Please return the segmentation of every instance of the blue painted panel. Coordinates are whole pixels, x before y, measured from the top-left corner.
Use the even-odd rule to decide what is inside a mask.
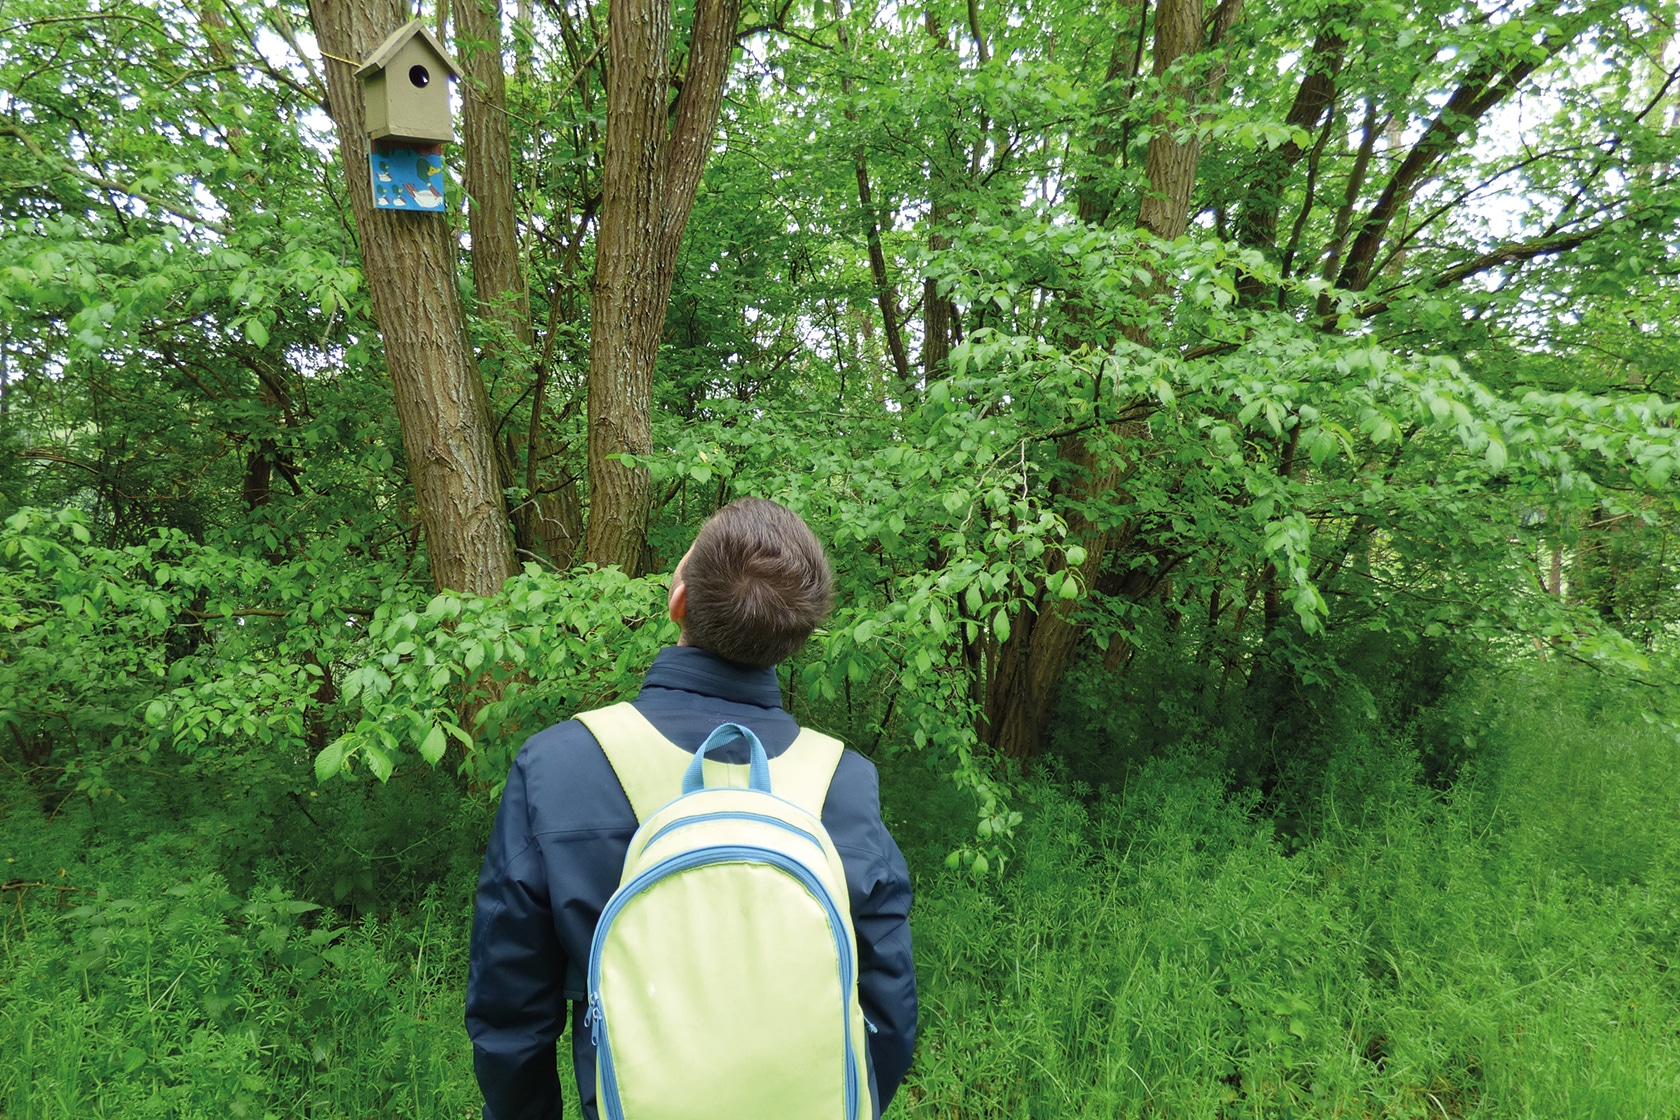
[[[418,149],[406,147],[382,148],[376,145],[369,156],[375,208],[421,212],[444,212],[446,208],[442,150],[441,145]]]

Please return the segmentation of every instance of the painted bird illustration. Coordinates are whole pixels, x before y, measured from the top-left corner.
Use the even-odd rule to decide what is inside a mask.
[[[429,185],[417,190],[412,185],[404,184],[402,189],[417,205],[427,208],[434,208],[441,205],[444,200],[444,196]]]
[[[387,183],[392,182],[392,176],[389,171],[389,165],[383,162],[379,165],[380,169],[377,175],[378,182]]]

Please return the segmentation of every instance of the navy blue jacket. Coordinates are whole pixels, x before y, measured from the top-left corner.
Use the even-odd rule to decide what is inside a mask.
[[[637,819],[603,752],[583,724],[567,720],[529,738],[511,769],[487,851],[476,898],[466,1010],[478,1081],[486,1099],[485,1120],[560,1120],[562,1113],[555,1047],[569,1014],[573,1020],[572,1048],[583,1114],[595,1120],[594,1049],[583,1021],[588,955],[598,916],[616,887]],[[885,1109],[910,1064],[918,1011],[909,924],[911,889],[905,861],[881,820],[876,770],[868,760],[847,749],[837,768],[821,815],[844,864],[859,953],[859,986],[864,1015],[877,1030],[867,1041],[876,1108]],[[789,747],[800,729],[783,707],[774,669],[747,669],[693,647],[669,647],[659,653],[633,705],[669,740],[692,753],[719,723],[738,722],[754,730],[772,758]],[[726,762],[747,762],[746,744],[736,741],[715,754]],[[727,1047],[727,1040],[705,1039],[695,1044]]]

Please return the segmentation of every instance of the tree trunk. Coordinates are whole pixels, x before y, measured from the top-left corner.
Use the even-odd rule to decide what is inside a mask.
[[[327,64],[329,104],[338,133],[350,200],[360,240],[362,264],[384,344],[385,357],[435,586],[486,595],[495,593],[514,570],[492,436],[488,400],[466,340],[464,318],[455,282],[454,243],[446,220],[436,215],[380,211],[373,207],[361,96],[353,65],[341,60],[359,59],[410,17],[403,0],[310,0],[311,19]]]
[[[897,288],[889,280],[878,218],[873,200],[866,157],[860,146],[855,155],[855,168],[860,204],[866,225],[867,250],[888,349],[899,384],[895,391],[900,397],[907,396],[912,376],[900,326]]]
[[[1097,117],[1090,144],[1091,170],[1081,175],[1076,186],[1077,212],[1081,222],[1098,226],[1105,225],[1113,209],[1115,193],[1109,175],[1116,157],[1123,155],[1132,121],[1127,109],[1134,92],[1143,52],[1149,7],[1148,0],[1125,0],[1126,17],[1116,33],[1105,78],[1102,104],[1105,111]],[[1105,102],[1110,96],[1116,99],[1111,107]],[[1120,90],[1111,88],[1120,82]]]
[[[531,0],[518,0],[516,16],[515,75],[519,82],[529,82],[532,71],[534,42],[532,24],[533,9]]]
[[[669,108],[671,9],[666,0],[622,0],[609,10],[606,130],[601,218],[593,292],[588,400],[588,466],[590,509],[585,549],[586,560],[637,572],[642,562],[652,498],[646,467],[622,459],[650,455],[652,378],[679,246],[718,119],[740,8],[740,0],[697,0],[685,76],[674,112]]]
[[[1285,179],[1307,151],[1292,138],[1278,148],[1259,152],[1239,210],[1235,239],[1240,244],[1270,252],[1275,249]],[[1305,64],[1307,69],[1284,123],[1308,132],[1318,128],[1321,119],[1334,112],[1338,80],[1346,44],[1334,29],[1319,34]],[[1239,279],[1238,292],[1246,300],[1252,301],[1267,294],[1267,284],[1260,278],[1246,273]]]
[[[1076,604],[1039,595],[1030,620],[1024,611],[998,655],[986,703],[987,739],[996,750],[1012,759],[1026,759],[1038,754],[1058,687],[1076,653],[1081,631],[1074,620]],[[1057,455],[1075,470],[1063,497],[1070,542],[1078,541],[1086,550],[1086,560],[1076,569],[1082,586],[1095,586],[1111,553],[1129,539],[1133,530],[1094,524],[1078,510],[1120,487],[1129,467],[1109,449],[1094,450],[1083,436],[1063,439]],[[1170,241],[1186,232],[1201,144],[1194,132],[1182,139],[1175,136],[1165,106],[1155,114],[1146,165],[1147,182],[1137,224],[1155,237]],[[1202,50],[1204,28],[1211,27],[1210,38],[1215,46],[1241,13],[1241,0],[1228,0],[1205,22],[1202,0],[1165,0],[1156,6],[1153,67],[1166,98],[1194,107],[1218,95],[1224,72],[1216,66],[1198,89],[1168,77],[1173,64]],[[1109,434],[1142,440],[1141,425],[1116,421]],[[1149,345],[1147,331],[1127,331],[1131,342]]]
[[[924,280],[923,305],[923,351],[922,372],[925,383],[931,384],[948,359],[950,351],[952,318],[949,299],[938,291],[938,281],[930,276]],[[937,231],[949,215],[949,210],[937,200],[944,188],[937,182],[937,170],[934,179],[931,188],[935,196],[929,220],[928,250],[935,255],[949,247],[949,240]]]
[[[865,151],[861,143],[853,153],[860,208],[865,229],[867,252],[888,351],[899,384],[893,391],[902,398],[907,395],[912,375],[901,329],[897,289],[889,277],[880,230],[880,219],[875,206]],[[834,0],[833,9],[839,46],[849,56],[853,53],[842,0]],[[843,69],[841,75],[842,94],[849,99],[851,92],[851,81]],[[856,112],[848,106],[844,112],[847,120],[856,121]]]
[[[923,332],[922,375],[924,383],[931,384],[937,371],[943,367],[949,357],[951,338],[950,301],[939,293],[937,280],[930,276],[923,281]],[[929,162],[929,196],[928,249],[931,256],[949,247],[950,241],[938,232],[952,211],[945,198],[949,191],[939,157],[935,155]],[[949,36],[936,10],[930,6],[924,8],[924,28],[940,50],[953,50]],[[955,159],[956,138],[948,132],[944,139],[948,159]]]
[[[463,184],[470,198],[468,215],[472,246],[471,263],[479,315],[499,328],[486,352],[505,369],[529,378],[534,335],[529,296],[521,265],[502,52],[502,13],[499,0],[460,0],[455,11],[457,56],[463,72]],[[517,453],[521,448],[510,439],[499,448],[503,487],[527,482],[528,496],[511,511],[517,550],[523,558],[538,553],[559,568],[567,567],[575,551],[581,523],[573,502],[568,506],[554,484],[537,467],[547,442],[541,436],[544,387],[540,382],[532,395],[532,415],[524,445],[525,469],[521,470]]]
[[[472,246],[471,265],[480,314],[504,327],[507,337],[528,348],[532,334],[529,298],[521,272],[513,187],[505,85],[501,48],[501,14],[499,0],[461,0],[455,11],[457,58],[464,75],[461,92],[463,122],[462,141],[463,184],[470,199],[468,214]]]

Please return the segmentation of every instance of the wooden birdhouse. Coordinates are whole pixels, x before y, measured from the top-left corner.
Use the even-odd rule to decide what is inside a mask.
[[[454,142],[453,121],[449,102],[448,79],[459,76],[459,70],[430,30],[417,18],[390,34],[362,63],[356,73],[362,84],[366,125],[370,140],[424,145]]]

